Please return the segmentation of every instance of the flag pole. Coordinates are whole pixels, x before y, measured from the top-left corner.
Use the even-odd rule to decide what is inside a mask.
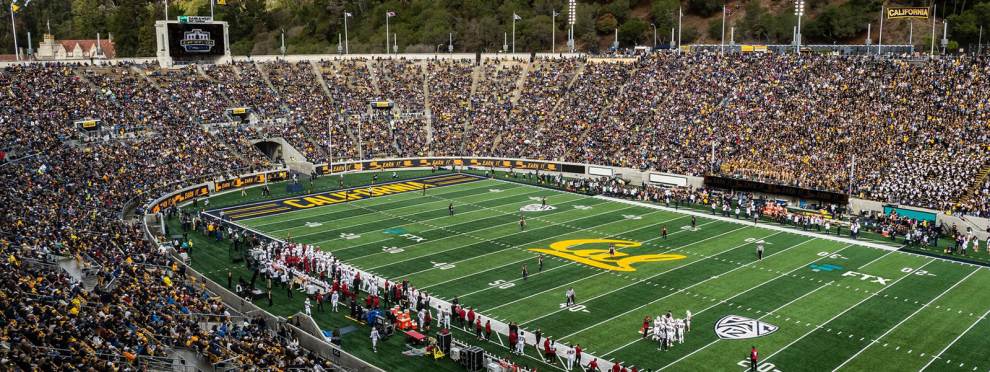
[[[933,4],[932,19],[932,32],[931,45],[930,56],[931,58],[934,54],[936,40],[935,37],[936,30],[935,26],[936,24],[937,4]]]
[[[884,8],[882,5],[880,16],[881,14],[880,21],[880,27],[878,39],[878,55],[882,55],[882,42],[884,14]]]
[[[724,3],[723,6],[722,22],[721,29],[721,37],[720,54],[724,54],[725,40],[725,33],[726,11],[726,6]]]
[[[11,3],[10,8],[11,20],[13,39],[14,43],[15,55],[16,60],[21,61],[19,50],[17,39],[15,19],[14,10],[14,5],[15,4]]]

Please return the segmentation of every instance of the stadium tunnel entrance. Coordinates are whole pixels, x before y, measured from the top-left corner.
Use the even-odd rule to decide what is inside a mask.
[[[253,146],[264,154],[269,159],[274,162],[278,162],[284,159],[283,152],[283,147],[281,143],[273,141],[265,140],[254,142]]]

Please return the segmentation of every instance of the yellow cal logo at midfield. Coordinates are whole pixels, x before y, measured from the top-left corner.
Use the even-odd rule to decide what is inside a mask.
[[[652,254],[630,255],[619,250],[640,247],[641,243],[633,241],[609,239],[574,239],[552,243],[548,249],[542,248],[531,248],[530,251],[544,253],[605,270],[630,272],[637,270],[631,266],[638,263],[668,261],[683,259],[687,257],[679,254]],[[602,249],[571,249],[579,246],[592,244],[614,244],[615,250],[614,254],[610,254],[608,248]]]

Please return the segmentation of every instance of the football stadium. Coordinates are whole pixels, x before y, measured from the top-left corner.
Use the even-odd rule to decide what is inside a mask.
[[[761,371],[990,371],[990,60],[983,53],[982,25],[990,26],[990,3],[792,2],[558,1],[509,2],[260,0],[80,1],[12,0],[0,46],[15,53],[0,56],[0,233],[0,369],[8,371]],[[842,22],[863,22],[843,32]]]

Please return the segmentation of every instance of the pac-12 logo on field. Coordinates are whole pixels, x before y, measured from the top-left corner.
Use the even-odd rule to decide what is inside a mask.
[[[623,271],[627,272],[636,271],[633,265],[638,263],[668,261],[683,259],[687,257],[679,254],[649,254],[631,255],[619,250],[641,247],[641,243],[633,241],[609,239],[573,239],[553,243],[547,248],[531,248],[530,251],[544,253],[597,268],[614,271]],[[602,249],[572,249],[570,248],[593,244],[600,246],[605,245]],[[608,247],[609,244],[614,245],[615,250],[614,254],[610,254]]]
[[[520,208],[520,211],[527,212],[549,211],[557,208],[550,205],[532,204],[528,204]]]
[[[719,320],[715,325],[715,333],[721,339],[728,339],[735,340],[755,338],[771,334],[780,328],[774,325],[757,320],[741,316],[733,315],[728,315]]]

